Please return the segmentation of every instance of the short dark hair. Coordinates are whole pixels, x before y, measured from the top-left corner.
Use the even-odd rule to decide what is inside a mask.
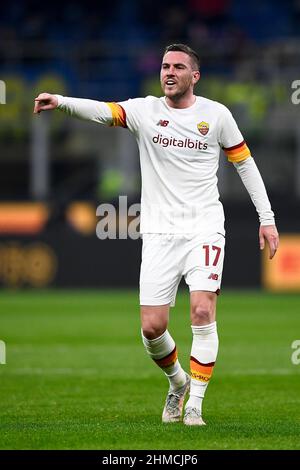
[[[198,54],[192,49],[187,45],[183,44],[171,44],[165,48],[164,55],[169,52],[172,51],[177,51],[186,53],[192,60],[193,64],[196,68],[198,71],[200,68],[200,59]]]

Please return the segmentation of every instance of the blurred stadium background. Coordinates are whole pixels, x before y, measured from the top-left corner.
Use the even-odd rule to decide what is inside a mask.
[[[7,4],[0,15],[0,79],[6,84],[6,104],[0,104],[0,284],[5,287],[137,287],[139,271],[140,240],[98,240],[95,231],[97,220],[94,212],[100,203],[111,202],[118,206],[118,195],[128,195],[128,204],[139,201],[140,186],[137,147],[129,132],[71,119],[58,112],[33,116],[32,112],[34,96],[43,91],[102,100],[120,100],[149,94],[160,95],[159,72],[162,51],[167,43],[186,42],[199,52],[202,64],[198,93],[226,104],[233,112],[261,171],[268,190],[281,235],[294,235],[284,240],[276,261],[262,268],[257,236],[258,223],[255,210],[233,167],[220,157],[219,186],[227,217],[227,254],[224,272],[224,287],[263,287],[300,290],[300,161],[299,106],[291,102],[292,82],[299,78],[300,55],[300,0],[255,0],[248,2],[233,0],[199,0],[154,2],[149,0],[114,0],[105,3],[88,0],[80,2],[69,1],[61,2],[14,1]]]
[[[300,79],[300,0],[255,0],[243,2],[236,0],[137,1],[132,0],[43,2],[13,0],[0,9],[0,93],[6,87],[6,103],[0,104],[0,287],[0,449],[78,449],[158,449],[299,448],[299,349],[300,289],[300,104],[292,103],[293,82]],[[259,251],[257,214],[233,166],[220,156],[219,187],[226,214],[227,241],[222,294],[219,299],[220,352],[213,380],[208,391],[204,411],[209,423],[205,432],[177,425],[167,432],[160,422],[166,383],[144,352],[140,339],[138,288],[141,240],[99,240],[96,236],[96,208],[102,203],[113,203],[117,208],[120,195],[128,195],[128,206],[140,200],[139,163],[136,144],[129,132],[72,119],[59,112],[32,114],[34,98],[43,91],[73,96],[112,101],[150,94],[160,95],[159,74],[161,55],[166,44],[185,41],[199,52],[202,63],[198,93],[223,103],[231,109],[246,139],[265,181],[281,235],[281,247],[272,263]],[[169,328],[176,338],[183,364],[187,369],[191,343],[188,315],[188,294],[179,292]],[[124,230],[130,218],[121,214],[118,226]]]

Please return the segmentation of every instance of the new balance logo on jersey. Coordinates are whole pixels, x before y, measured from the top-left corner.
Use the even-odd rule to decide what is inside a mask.
[[[218,280],[218,274],[212,273],[211,273],[208,278],[208,279],[217,280]]]
[[[167,120],[162,120],[161,118],[157,124],[158,126],[167,127],[169,123],[169,121]]]

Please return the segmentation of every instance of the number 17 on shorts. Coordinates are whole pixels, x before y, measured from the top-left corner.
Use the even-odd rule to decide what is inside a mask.
[[[187,260],[185,274],[185,279],[190,291],[199,290],[205,290],[219,293],[221,285],[222,274],[224,258],[225,239],[221,234],[216,236],[212,237],[204,243],[198,243],[193,247]]]

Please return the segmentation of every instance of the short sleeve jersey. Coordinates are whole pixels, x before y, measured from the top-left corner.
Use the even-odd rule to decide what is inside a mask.
[[[119,103],[107,103],[112,111],[112,125],[127,127],[135,135],[139,148],[142,184],[141,199],[141,233],[194,233],[203,234],[204,237],[217,232],[224,234],[224,214],[222,205],[219,199],[217,172],[221,147],[225,152],[230,162],[239,162],[249,157],[250,152],[230,111],[222,104],[199,96],[191,107],[180,109],[168,107],[165,97],[159,98],[149,96],[145,98],[130,99]]]

